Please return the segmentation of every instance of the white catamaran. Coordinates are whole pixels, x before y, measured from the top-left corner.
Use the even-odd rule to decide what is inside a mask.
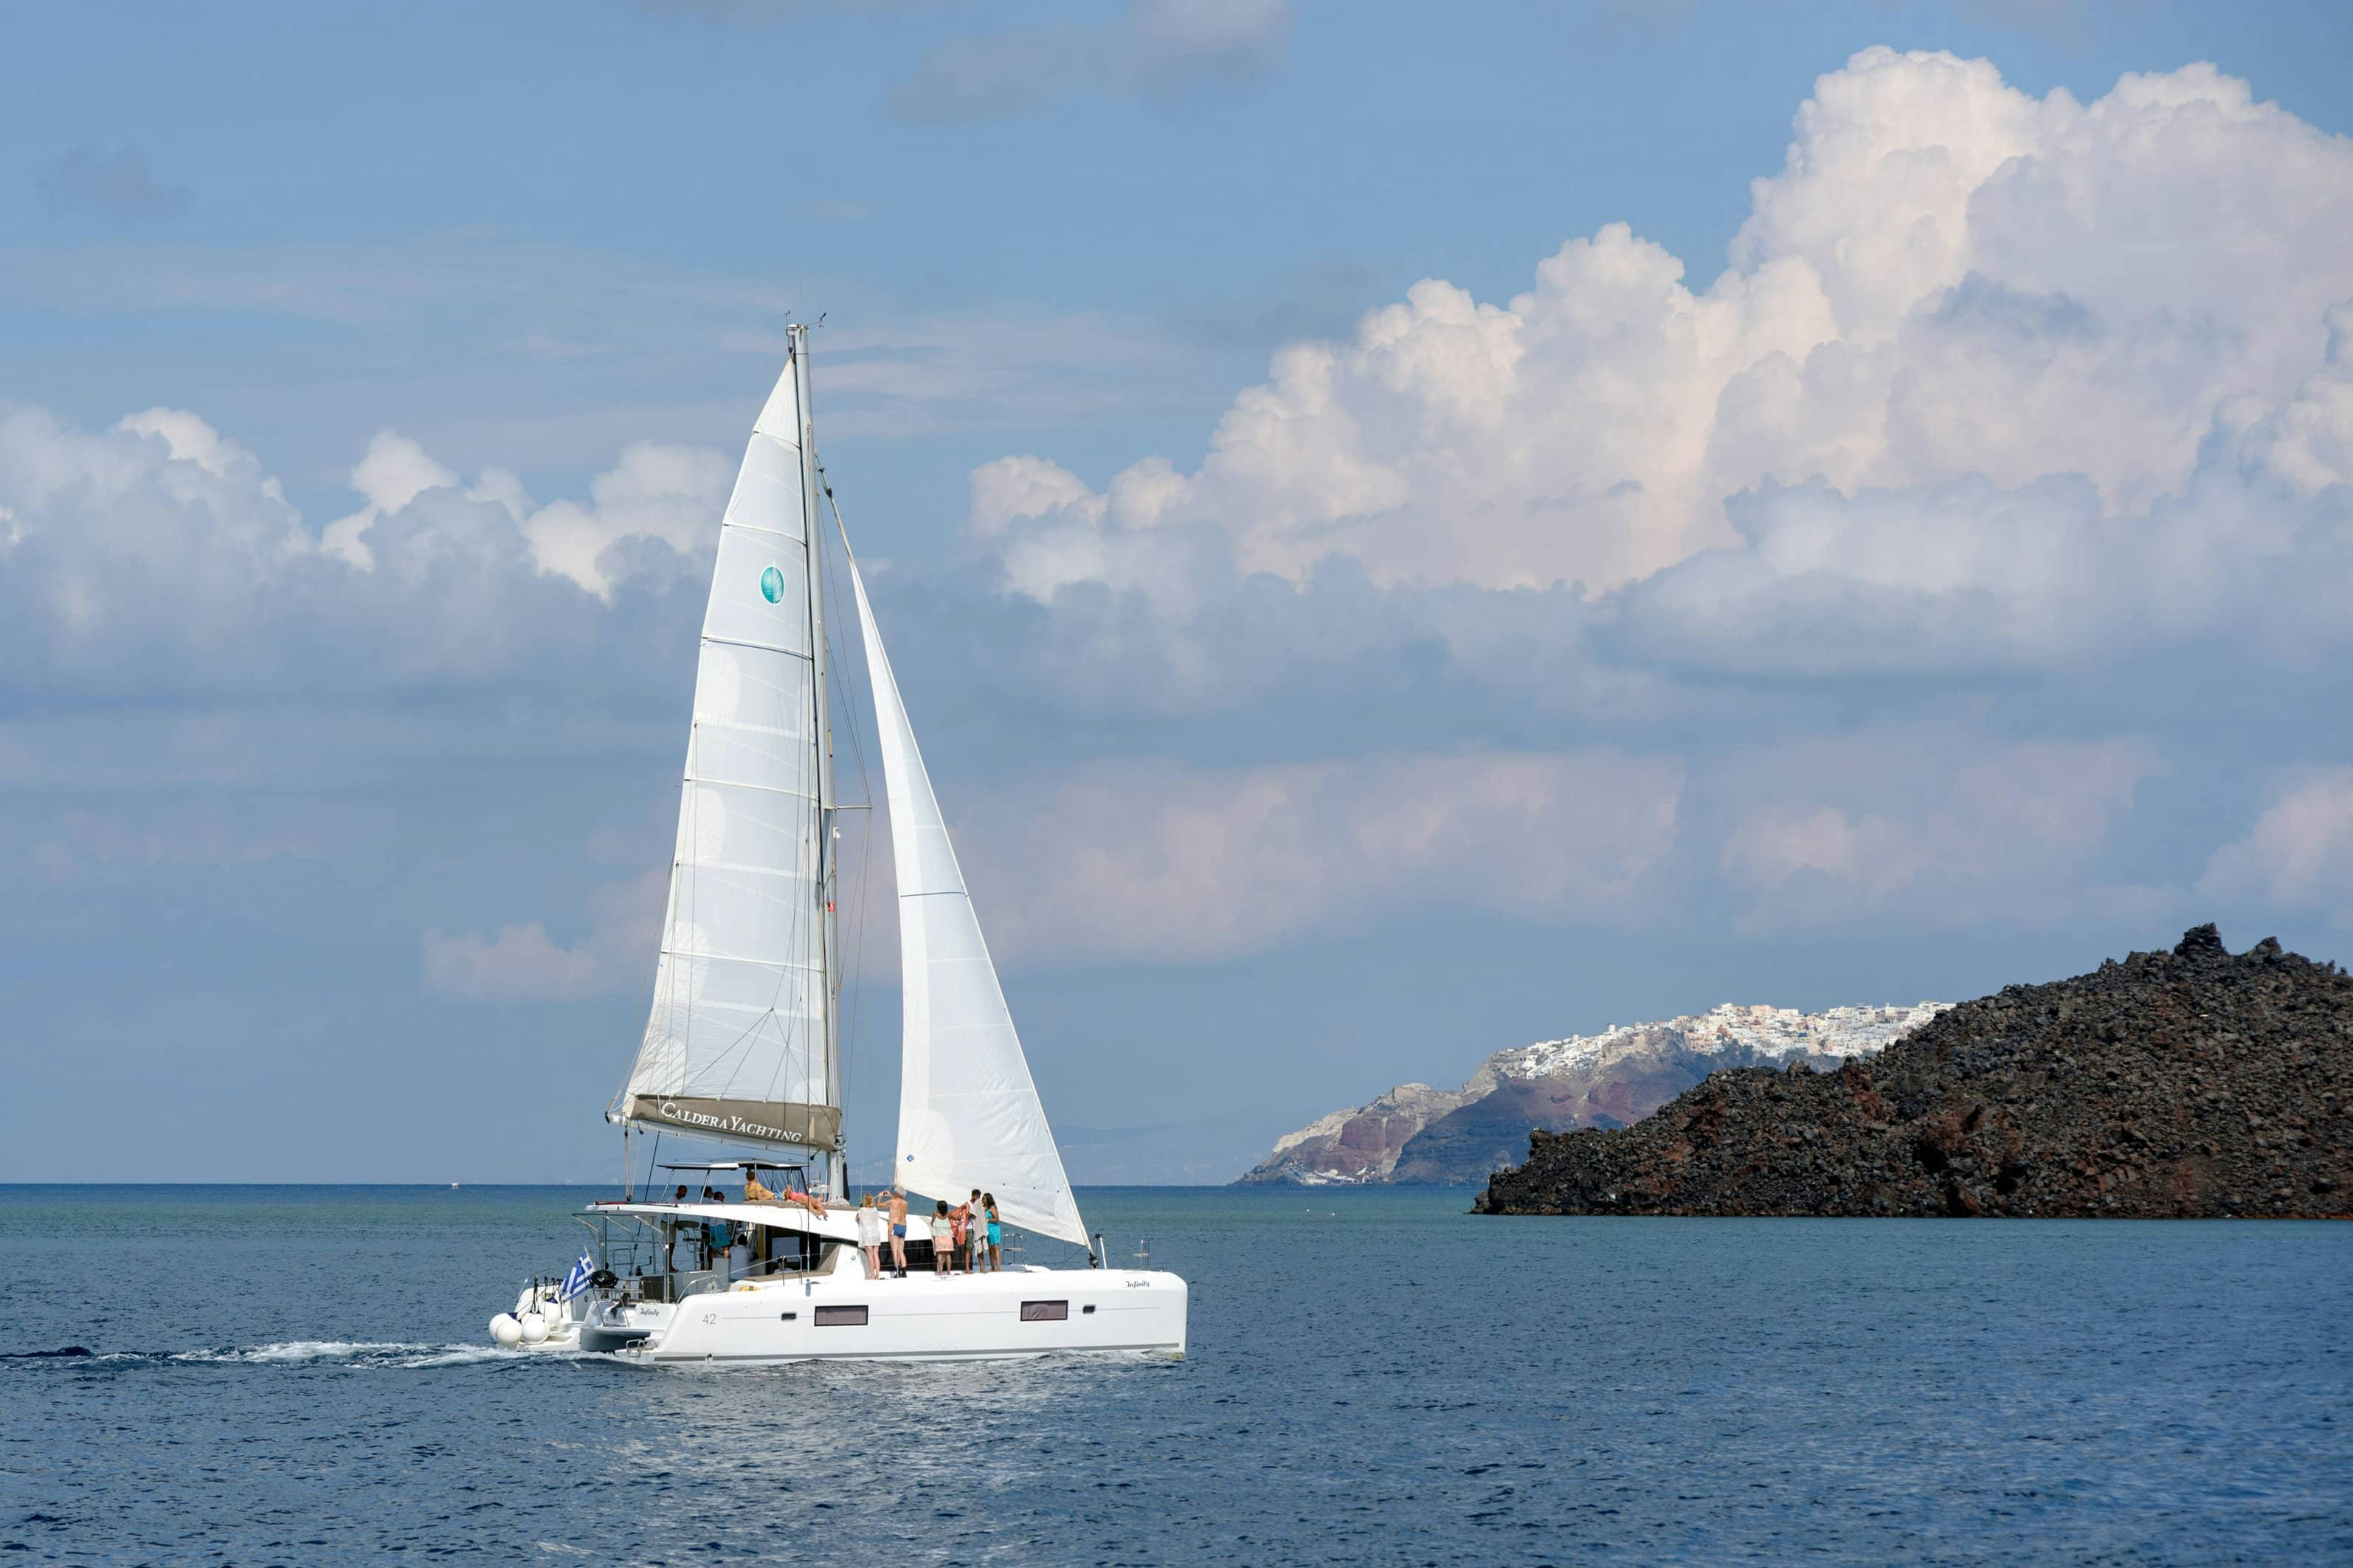
[[[1100,1236],[1090,1241],[1039,1099],[844,532],[843,551],[862,637],[888,805],[898,897],[903,1025],[895,1184],[909,1195],[908,1269],[897,1271],[887,1236],[879,1273],[868,1268],[849,1191],[843,1134],[835,811],[820,502],[828,497],[809,418],[808,331],[792,324],[786,365],[757,419],[723,520],[702,638],[668,908],[649,1021],[635,1065],[606,1116],[625,1130],[712,1139],[744,1148],[742,1159],[665,1167],[695,1177],[706,1200],[652,1193],[588,1206],[589,1247],[566,1276],[535,1278],[490,1327],[500,1343],[596,1351],[643,1363],[743,1364],[818,1359],[962,1359],[1082,1351],[1184,1354],[1188,1288],[1167,1271],[1112,1269]],[[937,1202],[961,1205],[975,1188],[994,1194],[1004,1229],[1086,1247],[1087,1266],[936,1273],[927,1223]],[[774,1173],[779,1196],[760,1201],[720,1199],[701,1177]]]

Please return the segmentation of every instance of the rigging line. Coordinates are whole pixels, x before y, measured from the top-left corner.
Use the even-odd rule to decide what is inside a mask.
[[[861,836],[858,889],[854,900],[849,1028],[849,1041],[843,1050],[841,1100],[847,1106],[853,1050],[860,1045],[859,1025],[862,1015],[862,952],[868,901],[871,892],[871,858],[874,830],[871,817]],[[842,710],[849,733],[864,807],[871,812],[873,793],[856,704],[849,686],[848,660],[839,661],[843,694]],[[832,511],[846,559],[852,559],[838,500],[821,463],[816,467],[828,507]],[[820,547],[818,553],[828,585],[836,582],[831,554]],[[832,588],[838,602],[841,597],[838,585]],[[871,696],[872,672],[867,672]]]
[[[812,1081],[822,1081],[824,1099],[839,1106],[841,1097],[835,1079],[839,1022],[836,1015],[836,927],[831,920],[837,890],[828,813],[832,745],[830,700],[833,674],[829,661],[819,673],[817,663],[828,652],[831,637],[824,618],[828,564],[816,500],[806,489],[812,479],[823,487],[822,469],[815,448],[813,416],[804,395],[797,403],[804,467],[800,476],[805,571],[809,592],[808,620],[813,666],[810,732],[814,739],[817,790],[811,824],[816,841],[812,866],[817,884],[810,911],[820,957],[817,1038],[812,1043]],[[796,383],[797,396],[807,387],[806,365]]]
[[[871,822],[861,837],[859,875],[860,882],[853,918],[856,922],[853,938],[852,973],[854,984],[851,996],[849,1025],[852,1047],[860,1046],[859,1023],[862,1014],[862,952],[868,900],[871,888],[871,858],[873,836]],[[844,1049],[843,1100],[848,1103],[851,1050]]]
[[[809,895],[794,902],[790,929],[796,952],[804,951],[816,905],[823,897],[822,877],[811,878]],[[812,832],[821,832],[823,808],[821,801],[812,796],[797,819],[796,850],[802,863],[815,870],[817,858],[811,854]],[[792,1032],[778,1025],[783,1047],[769,1079],[769,1093],[775,1097],[781,1080],[788,1085],[795,1053]],[[797,999],[802,1004],[796,1013],[802,1038],[800,1052],[805,1058],[809,1052],[807,973],[805,967],[795,973]],[[810,1075],[803,1069],[799,1100],[806,1104],[816,1099],[807,1092]],[[819,993],[825,989],[824,953],[819,950],[817,965]],[[781,994],[786,976],[779,974],[777,991]]]
[[[707,1070],[715,1072],[740,1052],[744,1053],[724,1080],[723,1090],[731,1095],[750,1053],[747,1047],[768,1021],[777,1017],[777,1004],[788,981],[804,971],[800,966],[778,965],[777,979],[766,1009],[732,1040],[712,1056]],[[784,1024],[778,1023],[778,1042],[782,1048],[780,1062],[789,1059],[793,1041]],[[776,1085],[776,1075],[772,1073],[768,1085],[768,1094],[773,1100]],[[797,909],[796,923],[803,917]]]
[[[871,785],[863,750],[861,731],[858,729],[856,705],[849,700],[846,668],[842,675],[845,707],[849,726],[854,755],[858,763],[861,790],[865,796],[868,809],[871,809],[872,795]],[[828,483],[823,483],[825,499],[834,517],[845,556],[853,561],[837,498]],[[830,556],[825,558],[826,569],[830,575],[832,569]],[[818,470],[822,483],[826,473],[820,465]],[[871,673],[870,669],[869,683],[871,687]]]
[[[852,1016],[846,1029],[839,1016],[840,976],[838,914],[833,944],[838,966],[827,973],[825,988],[831,1039],[835,1048],[826,1065],[839,1074],[828,1086],[829,1093],[845,1110],[849,1102],[849,1058],[856,1047],[854,991],[852,996]],[[856,747],[856,712],[849,688],[846,657],[828,660],[828,685],[839,689],[840,699],[838,710],[829,705],[828,718],[838,711]],[[841,603],[832,563],[819,529],[811,547],[820,594],[829,594],[836,604]],[[821,816],[818,831],[828,841],[821,847],[834,856],[828,862],[835,873],[832,884],[826,890],[829,910],[839,897],[839,858],[831,841],[839,837],[839,826]],[[821,464],[815,466],[820,487],[829,492]],[[833,811],[839,812],[839,780]],[[850,969],[856,971],[853,947]]]
[[[859,1045],[863,995],[862,950],[872,886],[871,856],[875,829],[871,816],[861,837],[859,886],[854,905],[853,973],[855,983],[850,1003],[851,1045]],[[857,705],[848,696],[846,660],[844,664],[845,704],[861,792],[871,813],[873,800],[872,781],[857,718]],[[818,469],[826,500],[833,515],[845,559],[854,567],[854,554],[847,539],[846,527],[837,498],[820,466]],[[844,1102],[848,1100],[847,1079],[849,1072],[849,1052],[844,1051]],[[874,686],[873,670],[867,668],[871,701]]]
[[[773,1005],[767,1011],[758,1016],[732,1040],[713,1056],[708,1070],[715,1071],[758,1034],[764,1025],[776,1015]],[[732,1073],[723,1086],[723,1098],[731,1096],[735,1087],[735,1078]]]
[[[806,964],[779,965],[764,1018],[776,1016],[779,1002],[783,1001],[787,985],[797,981],[805,986]],[[790,905],[791,912],[786,933],[787,950],[797,957],[804,954],[803,924],[807,899],[795,899]],[[788,1059],[792,1047],[790,1034],[779,1024],[780,1042],[785,1048],[779,1058],[778,1072]],[[797,858],[806,859],[807,839],[797,831],[795,846]],[[772,1072],[767,1088],[772,1098],[777,1086],[776,1073]],[[816,810],[813,801],[807,809]],[[797,876],[793,881],[807,881]]]

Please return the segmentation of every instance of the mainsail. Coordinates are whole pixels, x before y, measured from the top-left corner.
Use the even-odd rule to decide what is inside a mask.
[[[627,1121],[719,1137],[833,1151],[840,1145],[839,1089],[830,1050],[829,916],[819,750],[821,610],[811,591],[811,544],[806,501],[805,342],[796,330],[794,353],[756,422],[723,524],[701,645],[668,907],[650,1013],[638,1058],[615,1109]]]
[[[899,900],[902,1005],[902,1050],[896,1182],[912,1191],[960,1203],[974,1187],[993,1193],[1005,1223],[1084,1246],[1087,1237],[905,711],[855,560],[850,574],[861,625],[888,802]]]

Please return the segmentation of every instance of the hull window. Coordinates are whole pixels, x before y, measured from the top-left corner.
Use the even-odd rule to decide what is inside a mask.
[[[1067,1300],[1022,1301],[1020,1309],[1020,1321],[1065,1321],[1069,1315],[1069,1304]]]
[[[841,1305],[838,1306],[819,1306],[815,1309],[815,1326],[867,1326],[869,1309],[863,1305]]]

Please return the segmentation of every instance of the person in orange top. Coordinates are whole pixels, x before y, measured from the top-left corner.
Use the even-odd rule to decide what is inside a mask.
[[[970,1273],[969,1257],[965,1250],[972,1220],[972,1208],[967,1203],[949,1211],[947,1215],[952,1228],[952,1250],[955,1262],[961,1265],[965,1272]]]

